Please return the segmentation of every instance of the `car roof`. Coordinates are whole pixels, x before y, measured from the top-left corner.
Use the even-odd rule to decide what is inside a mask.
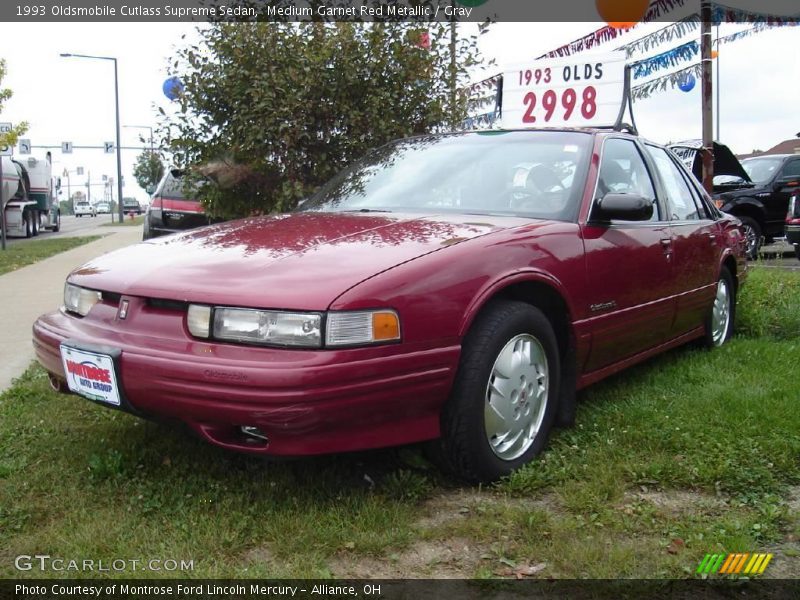
[[[770,158],[787,159],[792,157],[796,157],[800,158],[800,154],[761,154],[763,155],[751,156],[741,160],[743,161],[757,159],[766,158]]]

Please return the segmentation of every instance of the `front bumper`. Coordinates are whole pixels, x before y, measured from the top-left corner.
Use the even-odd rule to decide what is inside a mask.
[[[458,344],[437,347],[411,346],[407,344],[344,350],[291,350],[243,346],[195,340],[186,333],[174,310],[153,308],[141,299],[130,298],[128,321],[117,321],[114,307],[104,302],[95,305],[87,319],[56,312],[41,316],[33,326],[33,342],[37,358],[47,371],[61,379],[65,378],[59,348],[61,341],[120,349],[117,366],[124,408],[137,415],[182,420],[208,441],[233,450],[273,455],[305,455],[348,451],[412,443],[438,437],[440,408],[449,394],[461,351]],[[242,434],[241,426],[255,426],[267,435],[267,443]]]

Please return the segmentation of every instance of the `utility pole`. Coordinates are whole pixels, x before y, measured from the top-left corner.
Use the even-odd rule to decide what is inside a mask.
[[[712,8],[709,0],[701,0],[701,50],[702,84],[701,88],[702,102],[702,136],[703,152],[702,156],[703,174],[703,186],[710,195],[713,190],[713,91],[712,78],[713,74],[711,53],[712,41],[711,21],[712,17]]]
[[[450,68],[449,72],[450,80],[450,121],[452,129],[456,128],[457,80],[457,63],[456,59],[457,41],[457,26],[455,14],[455,0],[452,2],[453,10],[450,19]]]
[[[720,118],[720,96],[721,92],[720,81],[720,25],[717,23],[716,30],[716,87],[716,140],[721,141]]]

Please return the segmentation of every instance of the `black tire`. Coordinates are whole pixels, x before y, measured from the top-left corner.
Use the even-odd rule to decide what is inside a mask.
[[[794,252],[797,259],[800,260],[800,245],[795,245],[794,248]]]
[[[56,217],[56,222],[54,227],[53,228],[53,232],[58,232],[60,231],[61,219],[60,211],[58,211]]]
[[[34,212],[31,215],[32,229],[32,233],[33,237],[38,236],[39,232],[39,221],[40,217],[39,217],[38,213]]]
[[[719,347],[725,344],[733,334],[734,328],[736,308],[736,287],[734,279],[730,272],[726,267],[722,267],[718,283],[718,287],[715,291],[714,299],[706,317],[704,325],[705,331],[703,341],[703,345],[708,349]],[[727,288],[727,322],[721,336],[715,327],[715,313],[719,287],[723,285]]]
[[[25,227],[25,238],[32,238],[32,221],[30,213],[26,210],[23,214],[23,220]]]
[[[459,366],[450,397],[443,408],[441,426],[442,438],[433,444],[433,457],[444,469],[459,478],[471,483],[489,483],[507,475],[530,461],[544,448],[558,410],[560,371],[558,346],[552,325],[540,310],[526,303],[514,301],[496,301],[486,307],[465,338]],[[517,336],[526,336],[537,341],[546,358],[544,365],[546,371],[545,404],[543,412],[536,411],[541,420],[532,440],[524,443],[519,450],[521,454],[502,459],[493,448],[487,435],[485,411],[488,399],[490,377],[500,354]],[[531,402],[530,411],[536,410],[536,404]],[[526,402],[522,408],[529,408]]]
[[[747,241],[747,248],[746,253],[748,260],[757,260],[762,240],[762,231],[761,227],[757,221],[751,217],[745,216],[738,216],[745,230],[745,234]]]

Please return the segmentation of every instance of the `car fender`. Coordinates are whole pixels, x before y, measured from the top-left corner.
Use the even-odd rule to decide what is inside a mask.
[[[484,306],[493,298],[512,285],[520,283],[538,283],[546,285],[561,297],[567,307],[568,313],[567,318],[568,322],[572,323],[572,317],[575,313],[571,300],[562,283],[550,273],[535,269],[528,269],[505,275],[489,282],[479,290],[465,311],[459,329],[459,336],[463,338]]]
[[[746,207],[755,209],[761,214],[765,209],[764,204],[756,198],[749,196],[744,196],[742,197],[738,197],[728,200],[726,200],[721,209],[725,212],[731,212],[739,208]]]

